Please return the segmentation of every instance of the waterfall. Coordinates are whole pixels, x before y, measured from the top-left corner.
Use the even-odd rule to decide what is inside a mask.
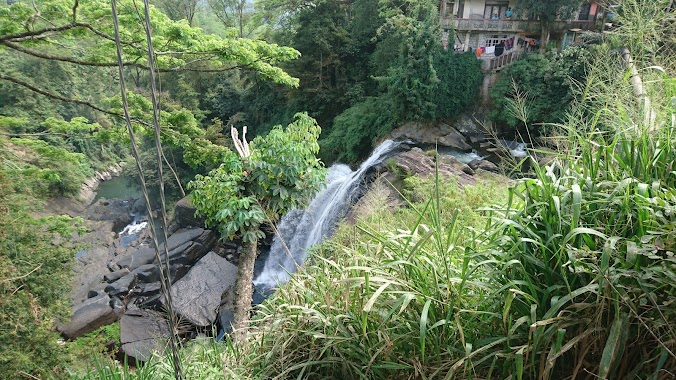
[[[348,166],[341,164],[335,164],[329,168],[327,183],[324,189],[318,193],[305,210],[292,210],[283,217],[277,227],[277,232],[273,239],[269,256],[260,274],[254,282],[256,286],[270,289],[289,280],[291,273],[295,272],[297,265],[301,265],[306,258],[308,248],[319,243],[326,237],[331,234],[338,221],[347,212],[353,201],[352,196],[359,186],[367,170],[383,161],[400,143],[387,140],[374,150],[372,154],[356,171],[352,171]]]

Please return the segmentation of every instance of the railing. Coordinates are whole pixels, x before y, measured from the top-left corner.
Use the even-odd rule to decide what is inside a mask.
[[[513,50],[515,51],[506,52],[500,56],[489,59],[483,60],[482,65],[482,69],[485,71],[496,71],[508,65],[517,60],[521,55],[524,52],[520,50]]]
[[[457,19],[445,18],[441,20],[441,26],[445,28],[451,28],[462,31],[484,31],[507,32],[538,32],[542,29],[540,22],[536,20],[517,20],[495,19],[477,19],[473,18],[465,19]],[[583,30],[593,30],[595,27],[595,20],[584,20],[582,21],[572,20],[566,21],[557,21],[551,25],[551,31],[557,32],[575,28]]]

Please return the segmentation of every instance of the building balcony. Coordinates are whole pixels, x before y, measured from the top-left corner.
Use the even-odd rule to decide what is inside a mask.
[[[536,20],[517,20],[495,19],[459,19],[443,18],[441,24],[443,28],[451,28],[460,31],[475,31],[498,32],[526,33],[533,32],[541,32],[541,27],[540,22]],[[594,30],[596,21],[592,20],[574,21],[568,20],[566,21],[558,21],[553,24],[550,31],[556,33],[571,29],[590,30]]]

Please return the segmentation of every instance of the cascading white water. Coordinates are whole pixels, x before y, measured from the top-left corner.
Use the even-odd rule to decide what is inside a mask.
[[[256,286],[267,288],[272,288],[287,281],[298,265],[303,263],[307,255],[307,249],[314,245],[319,243],[332,232],[339,219],[344,215],[352,202],[352,196],[359,185],[366,171],[379,163],[400,144],[391,140],[387,140],[376,148],[370,157],[355,171],[351,171],[348,166],[340,164],[333,165],[329,169],[326,187],[311,202],[307,209],[290,211],[282,219],[277,228],[277,232],[273,240],[269,256],[260,274],[254,281]]]

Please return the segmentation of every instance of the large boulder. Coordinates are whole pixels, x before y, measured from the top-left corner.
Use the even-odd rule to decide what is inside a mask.
[[[440,176],[444,178],[455,178],[458,184],[463,185],[473,185],[477,183],[476,179],[471,175],[467,173],[472,171],[468,166],[459,162],[453,156],[445,156],[433,154],[427,154],[417,147],[408,151],[400,153],[392,157],[397,168],[403,171],[409,175],[419,175],[423,177],[434,175],[437,169],[435,167],[435,160],[438,160],[438,171]]]
[[[209,230],[205,230],[201,228],[191,228],[182,230],[172,235],[168,238],[167,242],[160,245],[160,252],[164,258],[165,243],[169,252],[170,263],[175,262],[179,264],[191,264],[197,261],[213,247],[217,240],[216,234]],[[127,255],[116,262],[119,268],[126,268],[132,271],[137,268],[147,264],[156,263],[156,258],[154,248],[142,248],[137,251]]]
[[[491,124],[489,120],[479,120],[476,115],[470,115],[464,112],[453,124],[456,129],[472,143],[479,143],[486,140],[486,130],[482,124],[487,125]],[[483,118],[480,114],[478,118]]]
[[[396,140],[410,140],[419,144],[423,144],[436,145],[449,148],[463,152],[468,152],[473,149],[467,142],[465,137],[453,127],[445,123],[433,124],[427,124],[415,122],[409,122],[391,132],[389,138]]]
[[[499,167],[493,163],[487,160],[480,159],[476,159],[468,163],[468,166],[472,168],[474,170],[482,170],[495,173],[499,173],[500,171]]]
[[[133,310],[127,310],[120,320],[120,328],[121,352],[128,356],[138,361],[144,362],[151,358],[154,352],[162,351],[170,335],[170,331],[168,323],[161,313],[150,310],[145,310],[135,309]]]
[[[120,230],[133,221],[133,216],[131,215],[132,201],[128,200],[115,199],[109,200],[102,198],[90,206],[86,209],[83,216],[87,219],[97,221],[113,221],[115,232]]]
[[[87,300],[75,308],[73,315],[69,323],[63,325],[57,326],[57,330],[65,337],[69,339],[74,339],[95,330],[100,327],[114,322],[118,319],[111,305],[111,299],[107,294],[103,293]]]
[[[135,200],[132,206],[131,211],[132,214],[137,216],[141,215],[145,215],[147,212],[147,207],[144,198],[138,198],[140,199]]]
[[[237,275],[237,267],[224,258],[219,256],[213,252],[209,252],[195,264],[185,276],[172,285],[171,291],[174,310],[180,315],[193,324],[199,326],[209,326],[215,321],[223,293],[234,285]]]
[[[195,217],[196,208],[193,206],[189,195],[188,195],[177,202],[174,213],[174,221],[177,228],[202,227],[202,229],[205,225],[205,219],[202,217]]]
[[[153,262],[155,258],[155,252],[154,248],[141,248],[135,252],[128,254],[121,259],[117,261],[117,266],[122,269],[126,269],[130,271],[135,269],[143,265],[149,264]]]

